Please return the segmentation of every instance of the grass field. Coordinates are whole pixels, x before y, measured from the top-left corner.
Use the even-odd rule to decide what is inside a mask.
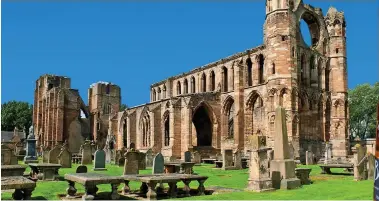
[[[292,190],[279,190],[271,192],[257,193],[243,190],[247,187],[248,173],[248,169],[242,170],[234,170],[224,171],[220,169],[215,169],[213,165],[207,165],[203,164],[202,166],[195,166],[194,171],[199,174],[208,176],[209,178],[205,183],[205,188],[214,186],[237,189],[241,192],[218,192],[217,194],[201,196],[195,196],[177,199],[202,200],[372,200],[373,194],[373,180],[359,181],[353,181],[353,176],[347,176],[342,174],[330,175],[324,175],[320,174],[321,170],[317,165],[307,167],[312,168],[311,177],[313,184],[309,185],[305,185],[298,189]],[[58,194],[66,194],[67,183],[62,178],[61,181],[38,181],[37,186],[32,195],[32,200],[55,200],[59,199]],[[100,173],[112,175],[122,175],[123,168],[113,165],[107,165],[108,170]],[[75,163],[72,168],[59,169],[59,174],[62,176],[67,173],[74,173],[77,166]],[[11,199],[11,192],[1,192],[1,200],[7,200]],[[99,191],[110,192],[110,185],[98,185]],[[140,183],[130,182],[130,187],[135,190],[139,189]],[[76,184],[79,193],[84,193],[84,189],[80,184]],[[140,174],[151,174],[151,169],[140,171]],[[191,182],[191,188],[197,188],[197,182]],[[342,173],[342,170],[333,169],[333,172]],[[91,164],[88,168],[89,172],[93,172]],[[118,187],[121,191],[123,184]],[[181,183],[178,183],[178,187],[182,187]],[[27,167],[26,172],[31,171]]]

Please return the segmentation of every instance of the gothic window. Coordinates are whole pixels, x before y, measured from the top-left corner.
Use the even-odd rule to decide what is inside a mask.
[[[112,113],[112,105],[111,104],[107,104],[104,108],[104,114],[107,114],[105,115],[110,114]]]
[[[143,147],[149,147],[150,145],[150,139],[151,135],[150,126],[150,118],[148,114],[147,114],[142,118],[141,123],[141,128],[140,126],[142,133],[142,143]]]
[[[201,79],[202,87],[202,92],[206,92],[206,76],[203,72]]]
[[[246,62],[247,66],[247,73],[248,79],[247,77],[248,86],[252,86],[252,63],[250,58],[248,58]]]
[[[228,69],[225,67],[223,67],[223,72],[222,70],[223,74],[223,91],[226,92],[228,91]]]
[[[127,144],[127,119],[124,119],[123,126],[123,145],[126,146]]]
[[[161,90],[159,86],[158,91],[158,98],[156,99],[160,100],[161,98]]]
[[[195,93],[196,92],[195,87],[196,86],[195,83],[195,79],[192,75],[191,80],[191,93]]]
[[[276,73],[275,64],[276,63],[272,63],[272,74],[275,74]]]
[[[228,116],[228,138],[233,138],[234,136],[234,100],[229,107]]]
[[[169,115],[167,115],[164,122],[164,146],[169,146],[170,140],[170,130],[169,119]]]
[[[305,69],[305,63],[306,65],[305,61],[306,63],[305,59],[305,55],[303,54],[301,57],[301,66],[300,70],[301,76],[301,84],[305,84],[306,81],[305,76],[305,72],[306,74]]]
[[[163,97],[161,98],[165,99],[166,97],[166,86],[164,84],[163,89]]]
[[[177,83],[177,95],[180,95],[181,93],[181,84],[179,80]]]
[[[259,62],[258,75],[259,75],[258,78],[258,83],[260,84],[264,83],[264,58],[262,54],[260,54],[258,58]]]
[[[156,90],[154,89],[153,88],[152,101],[156,101]]]
[[[210,80],[211,84],[210,82],[211,85],[210,90],[213,91],[215,90],[215,76],[214,71],[211,71],[210,76]]]
[[[188,92],[188,82],[186,78],[184,81],[184,93],[182,94],[187,94]]]

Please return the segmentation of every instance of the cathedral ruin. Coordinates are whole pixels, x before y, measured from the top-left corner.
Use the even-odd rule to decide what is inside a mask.
[[[149,103],[119,111],[121,100],[121,89],[117,85],[99,82],[91,86],[89,90],[88,107],[84,104],[76,90],[70,88],[70,78],[55,76],[42,76],[37,82],[35,93],[35,106],[33,119],[35,131],[39,145],[50,146],[68,140],[71,151],[75,151],[85,138],[93,140],[103,147],[108,135],[115,135],[115,149],[132,146],[139,150],[144,151],[150,148],[155,152],[160,152],[166,157],[174,156],[180,158],[186,150],[197,150],[203,155],[214,155],[224,149],[242,150],[246,152],[249,148],[248,135],[267,135],[267,145],[272,148],[274,140],[275,107],[280,106],[285,107],[289,140],[295,149],[295,157],[302,159],[308,149],[320,157],[326,142],[331,143],[333,157],[346,158],[349,152],[346,50],[345,21],[344,14],[331,6],[324,17],[320,8],[315,8],[298,0],[266,0],[266,19],[264,23],[264,36],[262,45],[230,56],[180,75],[174,76],[151,85]],[[307,22],[311,35],[311,46],[305,43],[300,30],[300,20]],[[80,118],[80,111],[86,114],[86,118]]]

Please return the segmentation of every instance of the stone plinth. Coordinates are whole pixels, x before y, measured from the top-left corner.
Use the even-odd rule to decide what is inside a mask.
[[[36,141],[35,137],[33,133],[31,133],[28,137],[27,141],[26,150],[26,157],[25,155],[24,160],[25,164],[32,163],[38,163],[38,160],[36,150]]]
[[[25,172],[26,166],[22,165],[2,165],[1,168],[1,175],[2,177],[13,176],[23,176],[24,172]]]
[[[312,169],[310,168],[296,168],[295,171],[296,176],[299,180],[300,179],[302,185],[304,185],[311,184],[312,183],[310,179],[309,178],[310,173]]]

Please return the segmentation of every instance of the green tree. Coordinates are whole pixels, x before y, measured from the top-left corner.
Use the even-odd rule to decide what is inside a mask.
[[[24,130],[25,128],[26,134],[27,136],[28,134],[29,128],[32,124],[32,120],[33,112],[32,105],[26,102],[14,101],[10,101],[3,104],[2,103],[1,110],[1,129],[7,131],[13,131],[16,126],[19,130]]]
[[[358,85],[356,88],[349,90],[349,101],[350,127],[351,137],[355,137],[359,136],[362,140],[363,139],[375,136],[376,118],[376,106],[379,99],[379,81],[372,86],[367,84]]]
[[[120,111],[123,111],[129,107],[125,104],[121,104],[120,107]]]

